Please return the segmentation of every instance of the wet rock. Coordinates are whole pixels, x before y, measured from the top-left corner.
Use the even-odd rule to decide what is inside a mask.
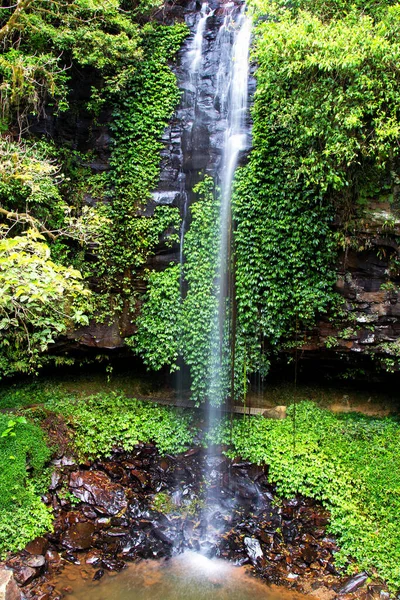
[[[343,587],[339,590],[338,594],[346,594],[355,592],[359,588],[366,582],[368,577],[366,573],[362,572],[349,579]]]
[[[51,566],[56,567],[60,565],[61,563],[61,558],[59,554],[56,550],[48,549],[45,556],[46,560]]]
[[[24,565],[29,567],[36,568],[40,568],[44,566],[46,561],[45,562],[45,557],[42,555],[32,555],[22,560],[24,564]]]
[[[14,578],[13,572],[11,570],[0,568],[0,600],[21,600],[22,597]]]
[[[63,558],[69,562],[76,565],[80,565],[81,564],[78,558],[73,554],[69,552],[65,552],[67,553],[63,554]]]
[[[99,580],[103,577],[105,573],[104,569],[98,569],[95,573],[93,577],[93,581],[95,581]]]
[[[63,466],[71,466],[76,464],[75,458],[67,456],[64,456],[60,459],[54,459],[52,462],[53,465],[58,467]]]
[[[87,549],[91,547],[93,540],[93,534],[95,530],[94,524],[89,522],[82,523],[75,523],[64,533],[61,539],[62,545],[66,548],[74,551]]]
[[[98,550],[92,550],[87,553],[85,560],[85,563],[88,564],[96,565],[100,563],[101,561],[101,552]]]
[[[127,507],[127,502],[124,489],[120,484],[113,483],[108,476],[104,473],[96,471],[79,471],[71,473],[69,483],[72,493],[81,500],[93,506],[104,514],[115,515],[119,513]]]
[[[112,537],[122,537],[128,534],[128,531],[125,529],[121,527],[112,527],[107,530],[107,536]]]
[[[97,515],[97,514],[90,506],[84,505],[83,507],[82,505],[81,511],[82,513],[86,518],[91,520],[96,519]]]
[[[120,571],[126,567],[126,563],[122,560],[118,560],[106,557],[102,557],[102,566],[106,569],[110,571]]]
[[[152,535],[153,534],[155,538],[168,545],[171,546],[173,545],[173,541],[166,535],[164,534],[162,530],[158,528],[154,528],[152,531]]]
[[[19,585],[23,587],[32,581],[38,574],[37,570],[33,568],[29,567],[22,567],[14,570],[14,575],[15,579]]]
[[[51,476],[51,482],[49,487],[49,491],[50,490],[54,491],[55,490],[60,486],[62,481],[62,477],[60,473],[57,471],[53,471],[52,475]]]
[[[44,555],[48,549],[49,543],[44,537],[38,537],[33,540],[34,541],[29,542],[25,548],[25,551],[33,555]]]
[[[263,558],[263,552],[261,548],[260,542],[255,538],[245,537],[243,541],[248,555],[252,562],[256,564],[257,560]]]

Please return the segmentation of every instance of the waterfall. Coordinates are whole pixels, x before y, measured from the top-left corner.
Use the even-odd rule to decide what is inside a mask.
[[[225,127],[221,158],[216,174],[220,187],[219,238],[217,292],[217,303],[218,309],[211,329],[210,386],[208,393],[209,404],[208,411],[208,426],[210,430],[220,423],[221,418],[222,404],[229,398],[229,387],[234,358],[233,345],[235,333],[232,323],[233,300],[230,296],[229,281],[231,276],[232,216],[231,201],[233,181],[241,152],[248,148],[250,131],[247,122],[249,70],[249,52],[251,36],[251,20],[245,15],[245,6],[238,12],[236,5],[230,3],[225,6],[226,15],[217,36],[216,45],[220,59],[216,80],[214,103],[220,118],[225,120]],[[205,525],[203,540],[203,551],[208,552],[218,537],[219,528],[211,525],[213,514],[219,514],[224,510],[221,504],[221,473],[219,467],[223,462],[220,449],[209,446],[206,459],[208,484],[206,492]]]
[[[217,39],[221,58],[217,75],[217,82],[214,103],[226,120],[222,157],[218,171],[218,177],[220,184],[219,253],[218,262],[218,315],[212,331],[211,382],[209,396],[211,405],[219,405],[227,398],[229,375],[232,359],[227,348],[228,310],[228,284],[230,265],[230,250],[232,233],[231,204],[232,184],[240,153],[247,148],[249,131],[247,125],[249,65],[249,51],[251,35],[251,20],[245,16],[245,5],[237,16],[237,9],[232,2],[226,6],[227,13]]]

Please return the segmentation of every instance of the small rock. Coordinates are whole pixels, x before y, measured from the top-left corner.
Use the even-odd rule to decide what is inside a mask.
[[[62,477],[60,473],[54,470],[51,476],[51,482],[49,486],[49,489],[53,491],[57,489],[61,483]]]
[[[15,579],[20,586],[24,586],[31,582],[37,575],[37,571],[34,569],[30,567],[22,567],[14,572],[14,575]]]
[[[102,560],[102,564],[107,570],[112,571],[120,571],[125,568],[126,565],[124,561],[118,560],[116,560],[109,558],[104,557]]]
[[[98,569],[95,573],[93,577],[93,581],[96,581],[102,578],[103,577],[105,573],[104,569]]]
[[[368,577],[366,573],[362,572],[349,579],[343,587],[339,590],[338,594],[346,594],[354,592],[366,582]]]
[[[127,529],[119,527],[110,527],[106,532],[107,536],[112,537],[122,537],[128,534],[128,533]]]
[[[59,554],[56,550],[49,549],[46,553],[45,557],[48,563],[49,563],[53,566],[59,566],[61,563],[61,558]]]
[[[34,568],[40,568],[44,566],[45,564],[45,557],[42,555],[31,555],[31,556],[24,558],[23,561],[24,565]]]
[[[101,556],[99,551],[91,550],[87,555],[85,561],[86,564],[90,564],[94,565],[98,564],[101,560]]]

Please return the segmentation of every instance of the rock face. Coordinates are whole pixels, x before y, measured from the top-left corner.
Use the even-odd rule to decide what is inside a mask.
[[[21,593],[14,579],[13,573],[11,570],[0,568],[0,600],[21,600],[22,598]]]
[[[161,153],[161,169],[159,185],[153,196],[153,203],[158,204],[173,204],[180,207],[183,214],[186,201],[190,204],[193,186],[207,173],[216,179],[220,170],[224,141],[224,136],[227,126],[223,94],[216,100],[216,92],[224,83],[221,67],[221,37],[224,33],[223,27],[226,14],[224,3],[217,0],[211,0],[206,11],[200,11],[198,3],[191,1],[186,4],[183,11],[184,18],[192,33],[185,42],[180,52],[176,74],[179,86],[183,93],[181,102],[170,124],[165,131],[163,136],[164,148]],[[202,63],[196,65],[194,43],[194,35],[202,18],[203,24]],[[255,78],[249,77],[249,92],[251,96],[255,88]],[[248,149],[252,140],[248,139]],[[237,2],[238,7],[242,4]]]
[[[350,249],[340,255],[337,266],[338,276],[336,290],[343,298],[346,315],[337,326],[333,320],[324,319],[319,322],[313,331],[309,331],[302,349],[304,358],[318,358],[333,361],[343,359],[350,366],[356,366],[387,365],[397,371],[396,361],[390,362],[400,355],[400,272],[397,265],[399,248],[397,242],[400,231],[400,222],[392,207],[387,206],[385,212],[387,219],[390,213],[393,224],[393,231],[387,232],[382,221],[383,203],[379,210],[370,208],[365,212],[368,217],[368,228],[361,219],[358,230],[355,235],[360,249]]]

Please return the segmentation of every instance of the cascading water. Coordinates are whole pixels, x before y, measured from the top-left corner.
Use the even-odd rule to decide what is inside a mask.
[[[219,251],[218,264],[218,315],[212,331],[211,382],[209,393],[210,405],[219,405],[227,398],[231,358],[227,341],[228,279],[230,263],[231,217],[231,200],[233,179],[241,151],[245,150],[248,146],[249,129],[246,125],[248,103],[249,51],[251,35],[251,20],[245,16],[245,6],[236,17],[234,3],[229,3],[225,9],[229,11],[219,32],[217,42],[220,46],[221,60],[217,76],[217,85],[214,103],[225,117],[227,122],[224,138],[223,153],[218,175],[220,185]]]
[[[220,57],[214,103],[220,114],[226,121],[222,157],[217,174],[220,186],[219,241],[217,292],[217,310],[211,330],[211,354],[208,423],[209,429],[217,427],[221,419],[222,405],[229,395],[229,384],[233,358],[232,346],[229,342],[229,337],[233,338],[236,332],[232,330],[232,298],[230,298],[229,282],[231,265],[232,217],[231,201],[233,181],[240,155],[249,145],[249,128],[247,124],[249,67],[249,52],[251,36],[251,20],[245,15],[245,5],[238,14],[237,8],[232,2],[224,6],[226,13],[223,24],[217,36],[217,47]],[[214,527],[210,533],[208,525],[211,515],[216,512],[221,513],[220,494],[220,473],[218,467],[223,460],[221,454],[214,446],[210,446],[207,453],[208,477],[205,516],[207,534],[205,536],[205,551],[219,529]]]

